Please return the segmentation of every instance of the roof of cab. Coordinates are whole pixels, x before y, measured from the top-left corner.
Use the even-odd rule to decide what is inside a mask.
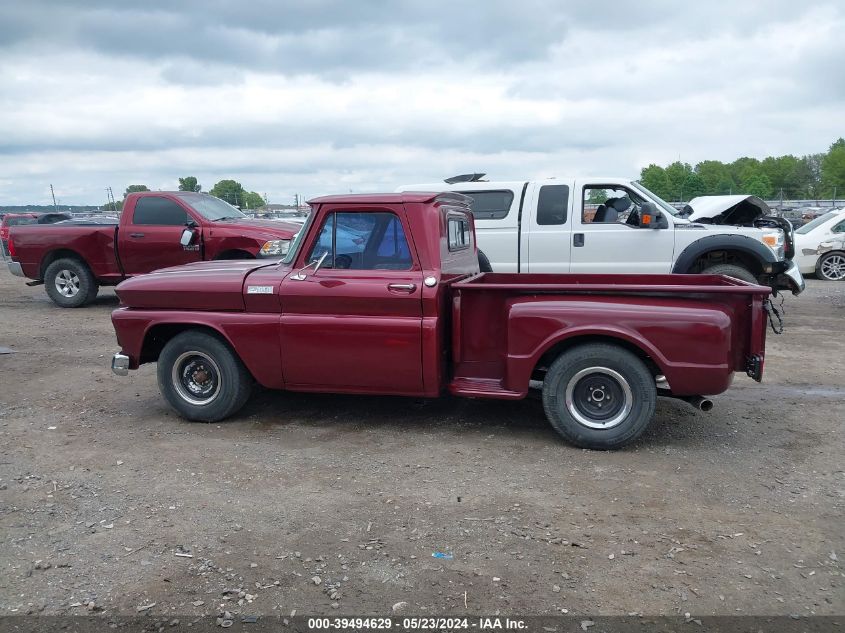
[[[308,204],[324,204],[328,203],[345,204],[377,204],[420,203],[431,202],[439,198],[448,199],[452,202],[457,202],[466,204],[470,202],[469,198],[453,192],[442,192],[435,191],[431,192],[371,193],[328,195],[309,200]]]

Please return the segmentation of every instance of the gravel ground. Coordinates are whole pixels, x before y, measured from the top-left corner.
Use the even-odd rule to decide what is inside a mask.
[[[392,607],[414,614],[591,614],[804,615],[845,613],[843,498],[845,491],[842,427],[845,416],[845,284],[811,280],[801,298],[788,297],[786,335],[770,337],[763,385],[740,375],[708,415],[672,399],[659,401],[656,421],[636,445],[613,454],[578,450],[563,443],[545,422],[540,402],[440,401],[259,392],[234,420],[219,424],[188,423],[175,416],[160,397],[151,365],[122,379],[111,374],[108,361],[117,348],[108,314],[118,305],[113,293],[104,290],[94,306],[73,311],[53,307],[41,287],[31,288],[0,270],[0,346],[16,350],[0,356],[0,614],[137,614],[140,606],[153,615],[248,614],[392,614]]]

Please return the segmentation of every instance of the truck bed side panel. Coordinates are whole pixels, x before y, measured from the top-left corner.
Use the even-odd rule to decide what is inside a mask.
[[[115,225],[98,226],[94,225],[29,225],[14,229],[12,235],[18,259],[25,275],[32,279],[42,279],[42,262],[52,254],[58,251],[68,251],[75,254],[86,262],[97,279],[101,281],[118,281],[123,277],[115,255],[115,240],[117,229]]]

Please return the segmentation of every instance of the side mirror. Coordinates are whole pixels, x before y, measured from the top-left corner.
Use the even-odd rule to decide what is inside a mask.
[[[310,267],[314,265],[314,274],[315,276],[322,265],[329,253],[329,251],[325,251],[321,257],[312,261],[303,267],[295,274],[291,276],[292,281],[293,280],[301,281],[306,279],[305,271]]]
[[[640,226],[643,228],[660,229],[664,229],[668,228],[668,222],[664,215],[658,210],[654,204],[650,203],[644,203],[640,210]]]
[[[190,246],[196,234],[194,230],[190,227],[186,227],[183,231],[180,238],[180,244],[184,247]]]

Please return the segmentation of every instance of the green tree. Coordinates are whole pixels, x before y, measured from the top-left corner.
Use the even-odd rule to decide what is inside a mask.
[[[670,194],[669,187],[669,183],[664,168],[654,164],[651,164],[641,170],[640,181],[645,187],[657,195],[662,198],[668,198]]]
[[[707,194],[707,188],[703,179],[697,174],[693,172],[688,175],[684,181],[683,186],[683,194],[687,200]]]
[[[145,192],[151,190],[145,185],[129,185],[126,189],[124,195],[124,199],[129,193],[140,192]]]
[[[733,185],[728,167],[720,161],[714,160],[706,160],[697,164],[694,169],[695,173],[701,178],[704,186],[704,195],[721,195],[728,194],[731,190]]]
[[[217,182],[209,193],[226,201],[235,206],[242,208],[256,209],[263,206],[267,203],[258,193],[246,191],[240,182],[228,179]]]
[[[742,185],[742,192],[749,195],[753,195],[765,200],[770,198],[772,194],[772,189],[771,182],[766,174],[758,173],[749,177]]]
[[[677,161],[667,166],[665,170],[669,188],[669,195],[665,197],[668,200],[678,200],[682,201],[690,198],[687,191],[684,188],[688,180],[693,173],[692,167],[688,164]]]
[[[845,191],[845,139],[840,138],[832,144],[828,152],[821,160],[821,183],[823,192],[826,197],[833,197],[835,191],[836,197],[840,197]]]
[[[192,176],[187,176],[189,177],[179,178],[179,191],[194,192],[201,192],[201,185],[197,182],[197,178]]]

